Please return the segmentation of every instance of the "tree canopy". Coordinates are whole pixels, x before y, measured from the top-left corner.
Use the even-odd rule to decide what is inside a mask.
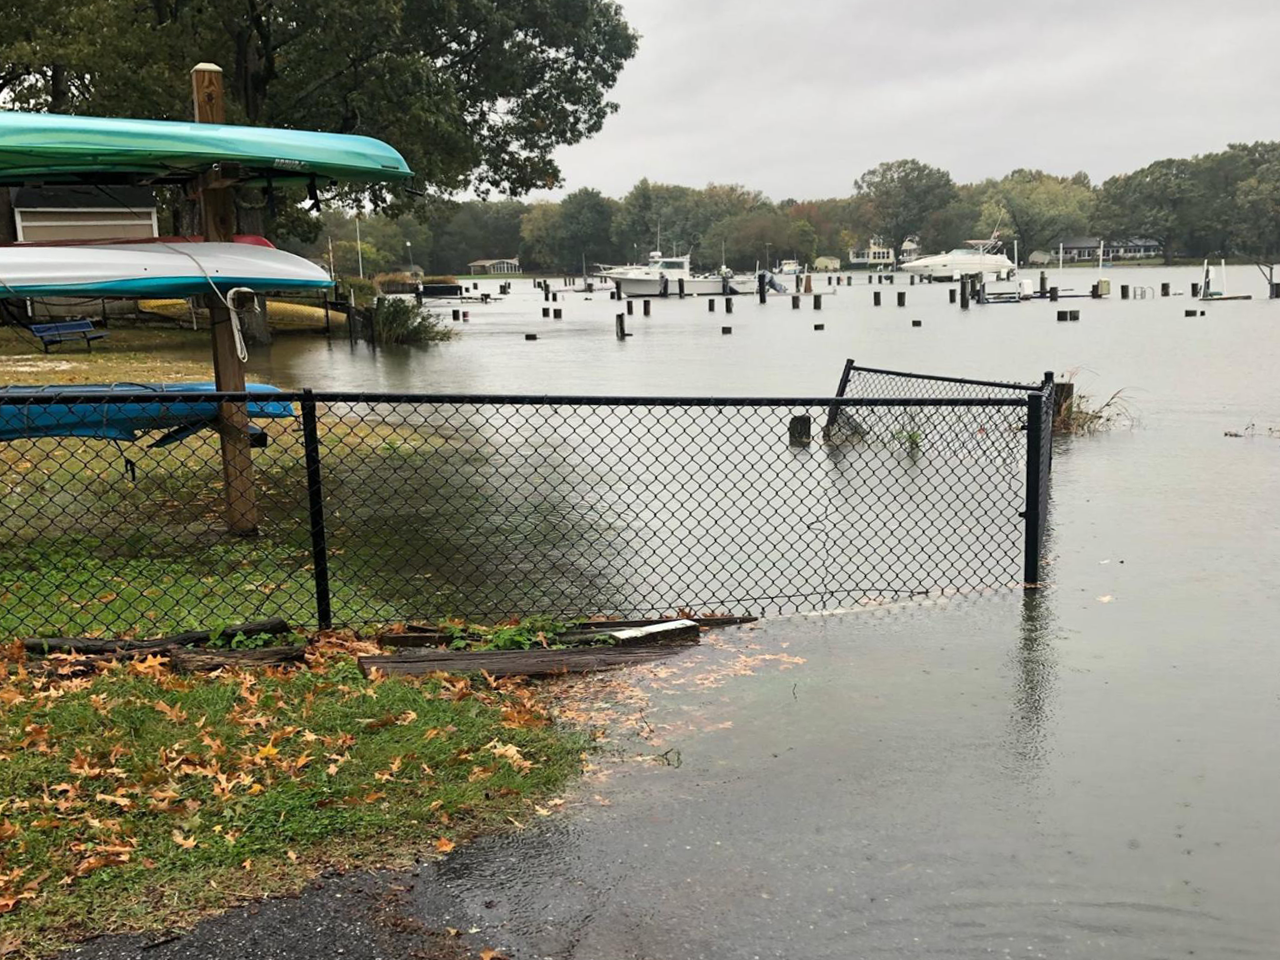
[[[189,69],[199,60],[215,62],[225,69],[229,122],[361,134],[387,140],[403,153],[424,188],[444,194],[469,187],[515,194],[558,184],[561,176],[552,151],[596,133],[615,106],[605,96],[638,44],[617,3],[607,0],[525,0],[519,4],[446,0],[155,0],[140,4],[102,0],[3,0],[5,30],[0,35],[0,100],[19,109],[160,119],[191,119]]]
[[[895,250],[900,250],[904,242],[924,229],[933,213],[947,206],[956,196],[955,186],[948,172],[913,159],[903,159],[882,163],[863,174],[855,183],[855,193],[868,199],[869,227],[874,236]]]

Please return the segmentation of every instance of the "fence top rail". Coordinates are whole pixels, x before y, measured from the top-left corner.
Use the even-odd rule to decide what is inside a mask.
[[[724,407],[1025,407],[1029,401],[1028,397],[927,397],[923,398],[843,397],[706,397],[474,394],[389,393],[326,391],[286,391],[266,393],[222,392],[160,393],[149,391],[104,393],[91,391],[76,393],[68,391],[9,393],[0,387],[0,406],[140,404],[171,406],[220,402],[302,402],[390,404],[443,404],[499,406]],[[1038,396],[1041,388],[1018,388]]]
[[[1028,385],[1019,383],[979,380],[938,375],[922,374],[870,367],[854,364],[850,366],[850,371],[887,375],[905,378],[925,380],[1030,392],[1040,392],[1043,388],[1043,384]]]

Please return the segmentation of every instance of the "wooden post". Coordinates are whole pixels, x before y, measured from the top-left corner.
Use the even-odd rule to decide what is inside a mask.
[[[222,403],[219,409],[219,425],[224,482],[225,516],[228,532],[239,535],[257,534],[258,512],[254,485],[247,410],[244,403]],[[220,296],[211,293],[204,296],[212,327],[215,383],[218,392],[243,392],[246,386],[244,365],[237,352],[230,311]],[[231,242],[237,229],[233,187],[197,188],[203,234],[209,242]],[[201,63],[192,68],[191,75],[195,122],[200,123],[225,123],[222,69],[215,64]]]

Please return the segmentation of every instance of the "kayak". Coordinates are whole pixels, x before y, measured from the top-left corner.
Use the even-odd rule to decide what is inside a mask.
[[[170,242],[108,243],[70,245],[0,245],[0,298],[59,296],[181,298],[209,292],[212,286],[224,293],[237,286],[261,292],[328,288],[334,283],[325,270],[308,260],[275,248],[251,243]]]
[[[79,437],[136,442],[141,434],[157,431],[167,431],[149,446],[167,446],[214,425],[218,418],[218,402],[200,397],[216,390],[213,382],[173,384],[121,384],[22,386],[0,387],[0,441],[45,437]],[[250,399],[245,406],[250,418],[293,418],[293,403],[266,398],[281,391],[267,384],[248,384],[245,391],[265,399]],[[111,396],[134,396],[155,393],[155,400],[110,401]],[[57,394],[75,395],[75,402],[59,402]],[[266,440],[260,428],[251,427],[251,432]],[[91,399],[100,395],[103,401]]]
[[[243,169],[242,183],[305,182],[313,179],[368,183],[407,179],[413,175],[402,156],[388,144],[369,137],[308,131],[186,122],[91,117],[0,111],[0,184],[110,182],[174,183],[191,180],[215,163],[239,163]]]

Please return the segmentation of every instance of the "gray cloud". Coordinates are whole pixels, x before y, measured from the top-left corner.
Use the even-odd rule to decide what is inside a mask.
[[[1276,107],[1280,92],[1280,4],[1273,0],[1021,0],[916,0],[912,3],[830,0],[633,0],[624,4],[627,18],[643,37],[612,96],[621,107],[594,139],[559,152],[567,191],[589,185],[619,197],[641,177],[676,183],[742,182],[775,198],[847,195],[857,174],[883,160],[912,156],[945,167],[960,181],[1001,175],[1016,167],[1037,167],[1063,174],[1085,169],[1096,181],[1162,157],[1207,152],[1234,142],[1280,138]]]

